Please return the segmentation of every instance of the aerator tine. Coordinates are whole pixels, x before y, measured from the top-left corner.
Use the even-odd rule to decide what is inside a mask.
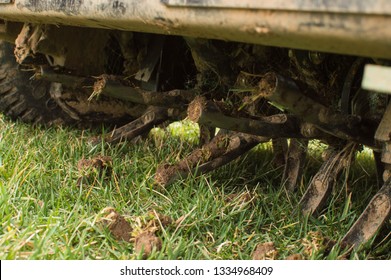
[[[379,230],[388,219],[391,213],[391,177],[377,193],[372,199],[364,211],[348,232],[342,239],[341,244],[347,246],[352,247],[356,247],[369,241]]]
[[[282,182],[285,186],[286,190],[293,192],[296,188],[297,182],[300,180],[306,155],[308,144],[308,139],[291,139],[289,145],[286,162],[285,164]]]
[[[327,200],[331,193],[332,188],[338,176],[344,167],[348,165],[352,158],[354,154],[356,148],[356,144],[350,143],[340,150],[331,150],[326,159],[315,176],[314,176],[302,198],[299,203],[303,214],[310,214],[319,213]]]
[[[179,119],[180,111],[172,109],[165,108],[153,106],[149,106],[149,107],[143,115],[131,122],[125,125],[115,129],[105,135],[103,140],[107,143],[114,144],[126,140],[130,141],[136,137],[149,132],[153,127],[162,123],[168,120]],[[97,139],[92,142],[92,144],[98,144],[102,139]]]
[[[191,174],[203,174],[214,170],[232,161],[248,151],[261,142],[268,142],[271,138],[249,135],[242,133],[220,130],[218,134],[208,143],[199,148],[196,149],[186,157],[175,164],[171,165],[167,164],[162,164],[158,166],[155,176],[155,182],[162,187],[166,187],[178,179],[186,177]]]

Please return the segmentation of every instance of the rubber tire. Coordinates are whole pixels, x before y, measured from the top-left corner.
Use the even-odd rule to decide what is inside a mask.
[[[13,51],[15,46],[6,42],[0,41],[0,112],[12,119],[19,119],[25,122],[49,125],[71,124],[72,120],[57,104],[50,96],[50,83],[46,81],[31,79],[33,73],[30,71],[23,71],[22,67],[16,62]]]

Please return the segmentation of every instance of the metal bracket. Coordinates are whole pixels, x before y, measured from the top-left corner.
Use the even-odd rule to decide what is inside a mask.
[[[159,77],[164,44],[165,40],[165,36],[155,36],[149,43],[146,57],[142,63],[140,70],[136,74],[135,79],[141,81],[143,89],[157,91],[159,82]]]
[[[148,46],[147,55],[140,68],[141,68],[137,73],[135,77],[138,80],[146,82],[149,81],[155,68],[158,63],[160,59],[164,43],[164,37],[162,36],[156,36],[158,37],[152,39]]]
[[[383,93],[391,94],[391,67],[387,66],[375,65],[369,64],[364,67],[364,74],[362,84],[362,88],[368,90],[372,90]]]
[[[367,64],[364,69],[364,73],[362,83],[362,88],[367,90],[371,90],[382,93],[391,94],[391,67],[386,66],[374,65]],[[375,140],[382,142],[391,142],[391,102],[390,102],[376,131],[375,136]]]

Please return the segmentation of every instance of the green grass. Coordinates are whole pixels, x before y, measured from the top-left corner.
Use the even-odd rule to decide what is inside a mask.
[[[197,146],[197,130],[193,125],[172,126],[167,130],[155,129],[146,140],[135,143],[122,143],[114,146],[100,145],[92,147],[87,140],[98,133],[64,128],[54,128],[44,129],[10,121],[0,116],[0,259],[136,259],[141,257],[134,252],[132,243],[117,241],[97,222],[102,218],[101,210],[109,206],[133,220],[153,210],[176,219],[185,217],[179,226],[173,225],[158,233],[163,242],[162,250],[153,253],[149,259],[249,259],[257,244],[272,241],[278,251],[278,260],[298,252],[307,259],[334,259],[343,258],[344,252],[335,246],[330,253],[325,253],[320,241],[324,236],[339,241],[367,204],[376,191],[376,177],[371,155],[365,150],[357,155],[357,159],[346,175],[342,175],[333,193],[333,197],[326,210],[317,218],[302,217],[296,214],[297,204],[309,181],[321,163],[319,152],[322,148],[319,144],[314,143],[305,168],[305,173],[297,193],[288,195],[280,185],[281,169],[273,168],[270,162],[272,158],[270,144],[261,145],[242,158],[209,174],[176,182],[165,190],[154,187],[153,177],[157,165],[165,161],[175,162]],[[88,184],[78,185],[77,162],[83,158],[90,158],[98,154],[112,156],[113,168],[109,177],[96,174]],[[389,237],[383,240],[379,238],[349,256],[354,259],[391,259],[391,241]],[[251,193],[251,201],[237,199],[226,201],[229,194],[243,194]]]

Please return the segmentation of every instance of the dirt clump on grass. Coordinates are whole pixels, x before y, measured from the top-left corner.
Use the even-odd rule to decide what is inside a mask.
[[[89,172],[93,170],[95,170],[99,172],[99,173],[103,172],[108,169],[111,169],[112,165],[112,158],[109,156],[106,156],[98,155],[90,159],[84,159],[84,158],[78,161],[77,166],[79,172],[82,173]]]
[[[258,244],[252,255],[252,259],[255,260],[275,260],[278,254],[278,252],[275,247],[273,242],[265,242],[267,243]]]
[[[303,260],[303,259],[302,255],[298,254],[292,254],[285,258],[285,260]]]
[[[90,159],[80,159],[77,164],[77,166],[79,177],[77,181],[77,185],[80,185],[83,181],[87,181],[88,182],[92,179],[97,176],[103,176],[101,175],[107,176],[109,175],[111,170],[112,170],[112,164],[113,160],[110,156],[106,156],[98,155]]]
[[[136,254],[140,254],[142,253],[143,258],[147,258],[154,251],[152,250],[159,251],[160,251],[162,247],[162,242],[160,238],[155,235],[155,233],[146,231],[141,233],[137,236],[135,238],[135,242],[134,249]]]
[[[169,227],[173,222],[172,218],[166,215],[159,213],[154,210],[148,212],[144,215],[135,218],[135,220],[137,225],[133,231],[134,251],[137,255],[141,254],[144,259],[149,257],[153,251],[160,251],[162,247],[162,241],[160,237],[158,237],[156,233],[165,229]]]
[[[122,241],[130,242],[131,236],[132,231],[133,233],[133,229],[130,223],[126,220],[124,216],[121,215],[114,210],[114,208],[108,207],[109,208],[105,208],[102,212],[106,214],[107,212],[107,215],[102,219],[103,225],[107,227],[115,239]]]
[[[162,239],[156,234],[159,232],[164,230],[174,224],[174,222],[172,218],[166,215],[159,213],[154,210],[150,211],[143,215],[139,216],[130,216],[126,219],[111,207],[108,207],[101,211],[105,216],[102,220],[103,224],[117,240],[130,242],[134,244],[134,250],[135,254],[139,255],[141,254],[144,259],[149,257],[152,252],[160,251],[162,247]]]
[[[154,217],[153,221],[156,225],[158,224],[164,227],[165,228],[173,224],[174,222],[172,218],[166,215],[159,213],[155,211],[150,211],[148,214]]]

